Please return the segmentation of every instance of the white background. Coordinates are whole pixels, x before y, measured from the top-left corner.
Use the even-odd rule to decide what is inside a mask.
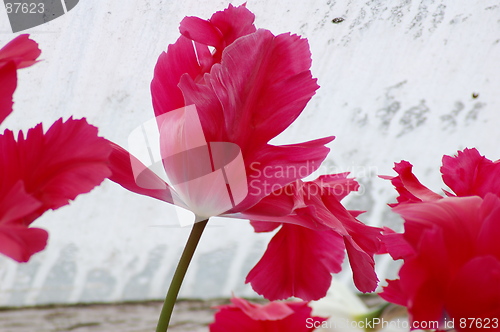
[[[396,197],[389,182],[376,178],[377,174],[392,174],[393,163],[402,159],[412,162],[421,181],[438,192],[443,186],[439,172],[442,156],[467,147],[475,147],[492,160],[499,159],[500,9],[497,1],[445,0],[366,1],[283,1],[250,0],[246,6],[256,14],[256,26],[277,34],[290,31],[308,38],[313,56],[312,72],[321,87],[299,119],[274,142],[281,144],[297,142],[332,135],[337,136],[322,170],[330,172],[352,171],[362,182],[362,192],[349,198],[348,207],[370,211],[360,218],[373,225],[387,225],[399,229],[402,223],[385,205]],[[41,122],[47,127],[58,118],[83,117],[100,128],[101,135],[126,147],[128,136],[133,129],[153,116],[149,88],[154,66],[160,53],[179,36],[178,25],[184,16],[210,17],[212,13],[227,7],[227,1],[160,1],[81,0],[75,8],[62,17],[26,31],[42,48],[41,63],[20,71],[13,114],[1,125],[1,129],[25,130]],[[69,206],[46,214],[33,224],[48,230],[51,236],[46,250],[34,256],[29,264],[18,264],[6,258],[0,258],[0,305],[15,305],[156,299],[163,297],[189,231],[177,227],[174,209],[160,202],[128,192],[109,180],[91,193],[79,197]],[[251,289],[243,284],[246,274],[259,258],[270,238],[269,234],[254,234],[246,221],[220,219],[213,222],[204,235],[181,292],[181,297],[229,297],[233,291],[240,296],[253,296]],[[14,38],[5,11],[0,9],[0,46]],[[387,258],[382,258],[377,268],[382,280],[386,274],[394,277],[394,267],[389,270]],[[339,277],[348,285],[352,284],[348,272]],[[337,17],[346,18],[340,25],[330,21]]]

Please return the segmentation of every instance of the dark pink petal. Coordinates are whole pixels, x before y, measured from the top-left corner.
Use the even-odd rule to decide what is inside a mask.
[[[331,273],[336,273],[340,271],[345,249],[343,238],[333,231],[315,231],[299,226],[284,223],[281,228],[271,241],[264,255],[247,276],[246,282],[251,284],[256,292],[271,300],[285,299],[294,296],[306,300],[317,300],[325,295],[331,283]],[[311,276],[314,276],[314,282],[311,282]]]
[[[363,292],[369,292],[374,291],[377,285],[378,281],[374,268],[374,255],[380,251],[382,234],[381,233],[382,229],[365,225],[353,217],[342,205],[335,195],[329,194],[322,195],[322,201],[331,214],[340,220],[345,230],[340,234],[344,236],[345,243],[351,267],[353,271],[354,282],[357,288]]]
[[[500,163],[491,161],[480,155],[476,148],[471,149],[467,149],[458,152],[457,156],[452,157],[448,156],[443,156],[443,165],[441,169],[443,180],[454,192],[458,196],[466,196],[477,195],[483,197],[490,192],[500,196]]]
[[[368,253],[360,247],[358,243],[349,236],[345,237],[345,246],[349,258],[349,262],[352,270],[354,283],[361,292],[373,292],[376,288],[379,281],[375,272],[375,262],[373,256],[376,252]]]
[[[303,201],[302,196],[298,192],[298,186],[296,181],[274,192],[260,200],[257,204],[246,210],[245,209],[245,214],[252,215],[265,215],[283,217],[292,213],[299,203],[299,200]]]
[[[231,301],[234,305],[236,307],[240,309],[249,317],[254,320],[280,320],[294,313],[294,311],[284,302],[272,302],[266,305],[255,304],[240,298],[232,298]]]
[[[265,197],[254,206],[241,212],[224,214],[223,216],[244,219],[249,219],[257,232],[265,232],[273,230],[283,223],[297,225],[316,230],[331,230],[330,223],[343,228],[339,220],[331,221],[331,214],[323,206],[323,209],[318,209],[314,206],[307,205],[304,199],[303,187],[308,186],[301,181],[297,180]],[[329,226],[323,224],[323,222],[327,217]]]
[[[180,80],[183,75],[189,75],[194,81],[202,72],[202,70],[196,56],[192,41],[185,37],[181,36],[174,44],[168,46],[168,50],[160,55],[154,70],[154,77],[151,83],[151,90],[155,115],[157,116],[185,106],[184,98],[182,92],[178,87]]]
[[[254,221],[250,221],[250,223],[254,229],[254,230],[256,233],[263,232],[270,232],[274,230],[280,226],[281,224],[277,222]]]
[[[399,279],[397,280],[386,280],[388,283],[388,285],[384,287],[382,292],[378,294],[380,297],[389,302],[403,306],[407,306],[408,300],[405,291],[401,287],[401,283]]]
[[[422,203],[418,204],[404,204],[394,208],[394,211],[400,214],[405,220],[405,240],[418,252],[422,251],[420,243],[425,233],[438,226],[446,235],[446,246],[448,251],[454,254],[446,259],[454,266],[458,266],[471,257],[475,251],[475,240],[478,234],[481,223],[480,214],[480,207],[483,200],[479,197],[447,197],[435,202]]]
[[[266,324],[262,321],[258,321],[254,320],[249,317],[240,309],[236,307],[228,306],[223,306],[219,308],[219,311],[215,315],[215,322],[209,325],[210,332],[230,332],[239,331],[244,332],[267,331],[263,325]]]
[[[312,309],[308,304],[308,302],[289,302],[288,306],[294,310],[296,313],[285,318],[284,323],[286,323],[287,328],[286,331],[296,330],[306,332],[310,331],[314,331],[317,329],[313,326],[321,326],[321,323],[326,321],[328,319],[326,317],[314,316],[311,317]],[[309,322],[311,324],[302,324],[305,322]],[[307,327],[311,325],[313,327]]]
[[[308,306],[308,302],[274,302],[264,305],[260,305],[252,303],[243,299],[232,298],[233,305],[221,306],[215,316],[215,322],[210,325],[210,332],[253,332],[257,331],[262,332],[275,332],[288,331],[305,332],[315,330],[314,326],[319,326],[327,319],[323,317],[311,317],[312,308]]]
[[[42,203],[27,193],[26,192],[22,181],[18,180],[14,185],[9,188],[7,185],[6,181],[2,181],[2,187],[0,190],[0,225],[15,224],[24,225],[21,223],[17,222],[22,219],[27,215],[32,213],[42,206]],[[1,241],[0,246],[1,248]]]
[[[53,124],[44,135],[41,124],[29,130],[25,140],[20,134],[19,142],[20,154],[25,166],[35,166],[29,172],[27,168],[25,175],[26,191],[34,194],[47,208],[55,209],[67,204],[80,194],[88,192],[98,185],[106,178],[111,175],[108,164],[108,159],[111,149],[107,140],[97,136],[97,128],[87,123],[85,119],[77,120],[71,118],[64,122],[60,119]]]
[[[4,135],[0,136],[0,163],[4,172],[2,181],[7,188],[14,185],[19,180],[23,181],[25,191],[42,203],[41,207],[29,216],[25,216],[25,222],[30,223],[48,209],[56,209],[67,204],[78,195],[89,191],[111,174],[108,165],[108,157],[111,151],[108,141],[97,136],[97,128],[88,124],[85,120],[75,120],[71,118],[64,123],[61,119],[55,122],[44,135],[41,123],[29,130],[26,139],[21,131],[17,143],[14,139],[12,132],[6,131]]]
[[[42,204],[24,190],[23,183],[19,181],[9,189],[3,186],[0,190],[0,253],[1,253],[19,262],[27,262],[33,254],[37,253],[45,248],[48,236],[47,232],[41,229],[35,228],[27,228],[27,226],[23,221],[24,217],[36,211]]]
[[[449,291],[446,300],[446,307],[451,317],[458,321],[462,318],[500,318],[500,260],[490,255],[487,256],[476,257],[463,266],[453,279],[449,287]],[[469,331],[472,329],[462,329]],[[485,329],[477,329],[482,331]]]
[[[197,17],[185,17],[180,24],[180,31],[183,36],[194,41],[198,42],[202,44],[213,46],[217,48],[221,48],[222,46],[223,35],[222,34],[217,27],[213,25],[210,21],[201,19]]]
[[[41,53],[41,51],[38,47],[38,44],[34,41],[30,39],[28,34],[22,34],[17,37],[10,42],[1,49],[0,50],[0,66],[4,63],[11,61],[13,61],[18,69],[24,68],[32,65],[37,62],[36,60]]]
[[[167,183],[166,183],[147,167],[123,148],[115,144],[110,142],[112,149],[109,159],[112,174],[109,179],[119,184],[125,188],[135,193],[148,196],[173,204],[174,201],[171,193],[173,193]]]
[[[225,125],[228,135],[229,141],[238,144],[245,153],[261,146],[280,133],[286,128],[299,116],[303,109],[318,87],[309,70],[311,63],[309,47],[307,41],[295,35],[284,34],[275,37],[267,30],[258,30],[257,32],[240,38],[226,48],[222,58],[221,64],[214,65],[207,79],[210,83],[220,102],[224,111]]]
[[[385,246],[387,253],[389,253],[394,260],[402,259],[410,257],[414,255],[415,251],[409,243],[405,239],[403,234],[394,232],[386,227],[384,227],[384,233],[382,239],[383,245]]]
[[[3,65],[0,65],[0,123],[1,124],[5,119],[12,111],[13,101],[13,94],[16,88],[17,84],[17,78],[16,67],[14,62],[9,62]]]
[[[448,262],[449,259],[448,252],[445,246],[442,229],[435,228],[424,232],[419,249],[419,256],[411,259],[407,260],[399,272],[401,289],[404,289],[408,296],[408,308],[411,320],[416,321],[432,321],[439,320],[443,314],[444,304],[444,294],[446,294],[447,282],[452,271]]]
[[[48,234],[46,231],[38,228],[29,228],[17,225],[6,225],[0,224],[0,253],[1,253],[13,259],[18,262],[27,262],[32,255],[44,249],[46,245]]]
[[[340,245],[330,250],[342,250],[346,248],[349,255],[356,285],[363,292],[373,291],[377,285],[378,279],[374,270],[374,255],[380,250],[381,238],[381,229],[365,225],[354,218],[350,212],[344,208],[337,197],[343,197],[343,193],[346,189],[346,173],[336,177],[332,175],[324,178],[309,182],[297,181],[266,197],[254,207],[244,212],[246,214],[268,200],[277,206],[285,206],[292,209],[290,215],[280,217],[276,216],[271,218],[263,216],[259,221],[252,221],[252,224],[257,232],[272,231],[278,226],[277,222],[283,223],[283,228],[292,225],[297,225],[298,234],[304,234],[304,240],[311,232],[319,237],[328,236],[332,233],[336,233],[338,238],[342,237],[345,241],[345,245]],[[333,191],[335,184],[340,184],[342,194],[338,194]],[[282,205],[280,205],[278,198],[281,198]],[[302,227],[310,229],[305,232]],[[285,230],[280,230],[276,236]],[[269,208],[273,208],[270,203]],[[271,243],[268,252],[270,252]],[[275,263],[271,262],[269,266]],[[336,270],[332,268],[331,272]],[[330,180],[329,184],[326,180]]]
[[[223,11],[219,11],[213,14],[209,21],[221,32],[224,39],[225,46],[232,44],[237,38],[250,34],[256,31],[254,24],[255,15],[246,8],[245,4],[235,7],[229,4],[228,8]]]
[[[216,12],[209,20],[205,20],[195,17],[187,17],[182,20],[180,27],[180,31],[182,35],[200,44],[214,46],[216,50],[213,55],[212,62],[216,63],[220,62],[221,57],[225,47],[231,44],[238,38],[255,32],[256,28],[253,24],[255,17],[253,13],[246,9],[245,4],[235,7],[230,4],[228,8],[223,11]]]
[[[500,247],[499,243],[500,235],[500,199],[495,195],[490,193],[486,195],[481,208],[483,222],[477,238],[477,255],[492,255],[500,259]]]
[[[339,201],[341,200],[350,193],[359,189],[359,185],[354,178],[347,178],[349,172],[344,173],[323,175],[312,181],[317,184],[322,188],[328,190],[328,193],[335,196]]]
[[[224,116],[222,107],[215,92],[207,84],[198,84],[188,75],[182,76],[178,86],[183,92],[186,105],[195,105],[202,125],[206,140],[209,142],[229,142],[224,125]]]
[[[339,218],[346,216],[349,218],[353,218],[351,214],[341,206],[343,210],[344,215],[335,216],[323,203],[321,199],[321,194],[322,190],[318,185],[313,182],[303,182],[298,180],[274,192],[253,207],[239,214],[253,221],[256,220],[266,222],[276,222],[297,225],[308,228],[315,231],[334,231],[341,235],[348,235],[347,231]],[[275,205],[281,213],[273,213],[272,203]],[[260,204],[265,201],[267,204]],[[269,211],[265,211],[266,207]]]
[[[397,199],[399,203],[429,201],[440,199],[442,197],[421,184],[412,172],[412,165],[406,161],[401,161],[400,163],[396,163],[394,169],[398,174],[398,176],[390,178],[391,177],[382,177],[390,180],[400,195]],[[395,206],[398,204],[394,204],[390,206]]]
[[[283,187],[298,179],[304,178],[320,167],[321,163],[329,152],[329,148],[323,146],[334,139],[332,137],[325,138],[298,144],[279,146],[274,146],[268,145],[264,146],[252,156],[248,156],[245,160],[246,163],[248,159],[255,161],[247,165],[248,188],[249,192],[247,198],[236,208],[239,210],[245,210],[255,204],[263,198],[275,191],[281,191]]]

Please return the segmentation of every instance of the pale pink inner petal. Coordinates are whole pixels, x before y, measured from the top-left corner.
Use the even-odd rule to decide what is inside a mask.
[[[198,216],[207,218],[213,216],[218,215],[230,209],[232,205],[223,174],[222,170],[218,170],[204,176],[196,178],[190,181],[179,183],[174,186],[176,191],[191,211]]]
[[[210,148],[215,170],[221,169],[224,172],[225,180],[229,187],[233,202],[233,205],[237,205],[244,200],[248,193],[248,187],[245,166],[241,150],[236,144],[224,142],[210,142]]]
[[[160,144],[160,149],[166,174],[175,190],[187,207],[199,217],[208,217],[220,214],[232,208],[246,197],[248,191],[247,186],[245,168],[241,151],[235,143],[215,142],[207,144],[198,114],[195,106],[192,105],[161,115]]]

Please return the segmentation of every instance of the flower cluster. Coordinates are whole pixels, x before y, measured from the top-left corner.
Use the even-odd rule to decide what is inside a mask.
[[[498,244],[500,233],[500,188],[499,184],[500,162],[494,162],[480,155],[476,149],[465,149],[453,157],[444,156],[441,169],[443,180],[452,192],[445,191],[446,197],[437,194],[422,185],[412,173],[412,165],[405,161],[397,163],[395,169],[399,176],[389,178],[399,193],[398,203],[393,205],[393,210],[405,219],[405,231],[403,235],[390,232],[383,238],[388,251],[394,259],[404,259],[404,264],[399,273],[399,280],[391,280],[380,296],[388,301],[408,307],[412,322],[426,322],[435,321],[443,323],[453,319],[456,330],[468,330],[471,326],[458,323],[468,322],[468,319],[480,319],[484,323],[500,317],[500,252]]]
[[[377,286],[374,255],[386,251],[396,260],[404,259],[398,280],[390,280],[380,296],[386,300],[407,307],[412,327],[435,321],[445,329],[451,319],[456,330],[475,329],[467,322],[473,318],[496,328],[500,314],[500,187],[500,162],[488,160],[475,149],[467,149],[443,158],[442,179],[449,188],[441,196],[421,184],[412,172],[412,165],[405,160],[395,165],[396,176],[383,178],[390,180],[399,194],[396,203],[389,206],[405,220],[405,233],[367,226],[356,218],[364,211],[347,210],[340,202],[360,185],[346,173],[323,175],[309,182],[303,179],[318,169],[328,154],[332,136],[290,145],[274,145],[269,142],[283,132],[297,119],[319,87],[310,70],[312,60],[307,40],[291,33],[277,35],[254,26],[254,15],[244,6],[230,6],[206,19],[187,17],[180,23],[180,36],[158,59],[151,84],[154,117],[153,125],[160,162],[168,178],[168,183],[131,152],[97,135],[97,129],[85,120],[59,119],[45,133],[41,124],[16,135],[7,128],[0,136],[0,252],[19,262],[25,262],[47,245],[47,231],[29,226],[47,210],[62,207],[82,193],[89,192],[107,177],[130,191],[155,198],[191,211],[196,222],[172,281],[156,331],[165,331],[185,273],[208,219],[214,216],[248,219],[256,232],[276,232],[262,257],[245,278],[257,293],[272,301],[295,297],[307,301],[324,298],[332,282],[332,273],[340,273],[346,254],[349,259],[355,286],[362,292],[373,292]],[[277,302],[261,305],[233,297],[232,304],[219,307],[210,331],[312,331],[327,319],[313,316],[308,302]],[[0,50],[0,125],[12,112],[18,70],[35,64],[41,52],[28,35],[21,35]]]

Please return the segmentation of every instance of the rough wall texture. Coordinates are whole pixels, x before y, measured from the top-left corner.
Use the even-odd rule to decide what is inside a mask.
[[[396,197],[389,183],[378,178],[376,174],[392,174],[393,162],[403,159],[411,161],[419,178],[436,191],[442,187],[439,170],[441,156],[463,148],[475,146],[490,159],[500,159],[498,122],[500,75],[500,6],[496,0],[412,0],[277,1],[253,0],[246,4],[257,16],[256,25],[278,33],[290,31],[309,38],[313,57],[313,76],[318,77],[321,88],[296,123],[274,141],[281,143],[297,142],[333,134],[338,137],[331,145],[332,150],[321,172],[351,171],[362,183],[361,192],[348,199],[348,207],[369,210],[361,219],[371,224],[401,228],[401,221],[385,206]],[[152,116],[149,86],[157,56],[178,37],[178,24],[184,16],[209,17],[212,12],[227,7],[227,1],[161,1],[82,0],[72,11],[60,18],[28,31],[41,47],[43,61],[19,73],[19,85],[15,95],[15,111],[1,128],[26,129],[40,122],[48,125],[60,117],[85,117],[99,127],[102,135],[126,147],[129,132]],[[150,299],[162,298],[190,229],[176,227],[175,211],[164,204],[128,192],[111,182],[106,182],[90,194],[81,196],[69,206],[43,216],[35,224],[50,231],[48,248],[23,266],[0,257],[0,306]],[[218,219],[205,233],[182,290],[181,297],[228,297],[232,291],[241,296],[253,295],[251,289],[243,284],[244,277],[261,255],[270,236],[253,234],[251,227],[244,221]],[[0,9],[0,45],[13,38],[5,12]],[[380,257],[378,268],[381,279],[395,274],[386,258]],[[340,277],[347,283],[352,283],[348,271]],[[346,20],[337,24],[330,22],[338,16]]]

